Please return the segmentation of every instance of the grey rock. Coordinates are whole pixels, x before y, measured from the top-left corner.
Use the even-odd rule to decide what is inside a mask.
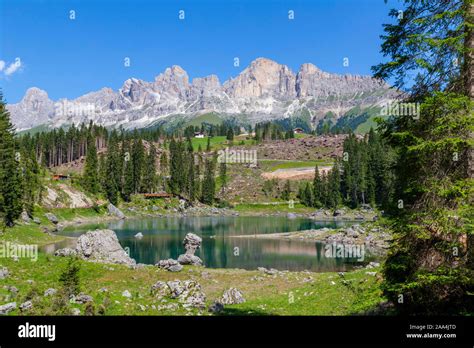
[[[167,283],[162,281],[158,281],[152,286],[151,290],[152,294],[159,297],[168,296],[172,295],[171,294],[171,291]]]
[[[33,306],[32,301],[27,301],[23,303],[19,306],[19,307],[21,311],[25,311],[31,309]]]
[[[109,203],[107,207],[109,215],[113,215],[121,219],[124,219],[125,217],[125,216],[121,210],[111,203]]]
[[[4,279],[8,277],[9,275],[9,271],[7,267],[4,267],[0,268],[0,279]]]
[[[127,298],[131,298],[132,297],[131,293],[127,290],[125,290],[122,292],[122,296]]]
[[[178,272],[182,270],[183,268],[183,266],[177,261],[173,259],[169,259],[165,260],[161,260],[155,265],[161,268],[165,269],[171,272]]]
[[[46,218],[52,223],[54,224],[58,224],[59,220],[58,219],[54,214],[50,213],[45,213]]]
[[[81,293],[75,297],[75,303],[84,304],[88,302],[92,302],[93,300],[92,296],[84,294],[85,293]]]
[[[220,301],[223,304],[237,304],[245,302],[245,300],[242,294],[238,289],[234,288],[230,288],[230,289],[225,290]]]
[[[51,296],[57,293],[57,290],[53,288],[49,288],[44,292],[44,296],[46,296],[44,297]]]
[[[203,261],[197,256],[188,254],[183,254],[179,256],[177,261],[181,264],[184,265],[196,265],[198,266],[203,265]]]
[[[134,237],[138,239],[142,239],[143,238],[143,234],[140,232],[134,235]]]
[[[30,217],[26,211],[23,211],[21,214],[21,218],[23,222],[27,223],[31,222],[31,218]]]
[[[60,249],[56,250],[54,255],[56,256],[67,257],[72,256],[76,256],[77,254],[76,250],[71,248],[62,248],[64,249]]]
[[[0,315],[5,315],[9,313],[10,311],[14,310],[17,306],[16,302],[12,302],[0,306]]]
[[[78,238],[76,249],[77,255],[81,258],[90,261],[104,263],[109,263],[131,265],[136,264],[135,260],[129,257],[129,256],[121,246],[114,231],[105,229],[103,230],[99,230],[89,231]]]
[[[34,216],[33,221],[35,224],[41,224],[41,220],[39,218],[35,217]]]
[[[296,214],[292,213],[288,213],[287,216],[288,219],[295,219],[297,217]]]
[[[71,313],[73,316],[77,316],[81,315],[81,312],[79,308],[73,308],[71,309]]]
[[[183,244],[187,253],[189,253],[193,255],[196,250],[200,248],[202,241],[202,239],[198,236],[197,235],[192,233],[188,233],[185,237],[183,241]]]
[[[194,78],[191,82],[185,70],[176,65],[168,68],[151,82],[133,78],[127,79],[119,90],[115,91],[109,88],[103,88],[72,100],[63,99],[56,103],[48,97],[47,93],[37,88],[29,88],[20,103],[6,105],[12,116],[12,122],[20,129],[27,129],[41,124],[58,125],[86,122],[92,116],[94,122],[105,126],[120,123],[129,129],[145,127],[160,119],[173,120],[186,109],[184,117],[191,117],[205,112],[212,111],[225,115],[247,115],[252,122],[271,120],[286,115],[298,114],[307,109],[315,118],[314,123],[320,121],[328,111],[332,111],[337,119],[345,115],[338,110],[348,110],[356,106],[382,105],[383,102],[396,98],[400,94],[382,81],[368,76],[340,75],[327,73],[308,63],[302,64],[296,74],[287,66],[265,58],[257,58],[237,76],[221,84],[216,75]],[[73,110],[83,110],[90,105],[93,109],[87,115]]]
[[[335,216],[335,217],[344,215],[345,211],[342,209],[338,209],[334,211],[333,216]]]

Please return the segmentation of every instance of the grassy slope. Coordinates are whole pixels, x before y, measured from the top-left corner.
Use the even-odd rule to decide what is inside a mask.
[[[95,307],[104,306],[106,315],[172,315],[188,313],[180,307],[177,311],[166,309],[160,310],[150,307],[177,302],[171,299],[164,303],[154,298],[150,291],[151,286],[158,280],[164,281],[194,279],[200,283],[207,298],[207,306],[221,296],[223,291],[231,287],[237,287],[243,294],[247,302],[237,305],[226,306],[224,314],[235,315],[347,315],[369,310],[382,300],[378,278],[366,274],[364,269],[345,274],[345,281],[335,273],[285,272],[275,276],[265,275],[258,271],[211,269],[187,266],[180,273],[173,273],[159,269],[153,266],[133,270],[125,266],[99,264],[88,262],[81,262],[81,291],[93,297]],[[53,311],[54,298],[41,296],[47,288],[61,289],[59,278],[62,271],[66,266],[67,259],[41,254],[37,262],[21,258],[19,262],[14,262],[10,259],[1,259],[1,265],[9,268],[10,276],[0,281],[0,303],[15,301],[19,304],[33,297],[34,310],[27,314],[59,314]],[[3,285],[17,286],[19,293],[14,297]],[[120,294],[127,289],[132,295],[132,299],[127,299]],[[68,304],[68,308],[77,307],[84,313],[84,305],[76,304]],[[17,315],[21,312],[17,309],[9,314]],[[309,277],[313,277],[311,283],[303,280]],[[107,292],[99,292],[102,287],[107,288]],[[191,314],[198,314],[198,310],[194,309]],[[201,313],[205,315],[209,313],[205,310]],[[145,306],[144,311],[139,305]]]

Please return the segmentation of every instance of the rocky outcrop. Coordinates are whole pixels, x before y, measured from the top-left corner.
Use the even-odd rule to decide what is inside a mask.
[[[5,315],[7,314],[16,308],[17,306],[16,302],[12,302],[0,306],[0,315]]]
[[[257,58],[237,76],[221,84],[215,75],[192,79],[191,84],[187,73],[182,67],[175,65],[166,69],[151,82],[133,78],[127,79],[118,91],[114,91],[107,87],[72,100],[63,99],[56,102],[49,99],[47,93],[37,88],[30,88],[20,103],[7,105],[17,129],[26,129],[42,124],[48,124],[54,127],[75,123],[88,122],[91,118],[95,123],[107,126],[123,126],[127,128],[144,127],[164,117],[195,116],[210,112],[226,115],[244,115],[254,122],[308,113],[315,117],[315,122],[321,120],[330,110],[335,116],[336,120],[349,110],[357,106],[367,108],[396,97],[397,93],[381,82],[368,76],[340,75],[324,72],[312,64],[304,63],[296,75],[289,67],[266,58]]]
[[[183,240],[183,244],[185,248],[186,252],[178,257],[178,261],[180,264],[199,265],[203,264],[202,260],[197,256],[194,255],[197,249],[199,249],[201,245],[202,239],[198,236],[192,233],[188,233]]]
[[[200,284],[193,280],[183,280],[185,281],[176,280],[166,282],[160,281],[154,284],[151,290],[155,297],[161,299],[164,297],[168,297],[171,299],[177,299],[180,304],[185,308],[204,308],[205,306],[206,296],[202,290]]]
[[[77,244],[75,249],[76,255],[82,259],[95,262],[131,265],[135,265],[136,263],[125,251],[121,246],[114,231],[104,229],[106,230],[98,230],[90,231],[80,236],[77,240]],[[55,254],[61,256],[71,254],[71,250],[62,250],[57,250]]]
[[[234,288],[230,288],[230,289],[225,290],[219,302],[220,302],[225,305],[237,304],[245,302],[245,300],[242,294],[238,289]]]
[[[3,279],[7,278],[9,275],[9,271],[7,267],[4,267],[0,268],[0,280]]]
[[[51,213],[45,213],[46,218],[52,223],[54,224],[58,224],[59,222],[58,218],[53,214]]]
[[[165,260],[161,260],[155,265],[158,267],[167,270],[171,272],[178,272],[182,270],[184,268],[183,267],[179,262],[175,260],[170,258],[170,259]]]
[[[124,213],[114,205],[111,203],[109,203],[107,207],[108,211],[109,214],[117,217],[120,219],[124,219],[125,217]]]

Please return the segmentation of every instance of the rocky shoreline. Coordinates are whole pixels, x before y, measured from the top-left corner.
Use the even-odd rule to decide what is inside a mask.
[[[370,223],[367,226],[356,224],[349,227],[334,229],[329,228],[315,229],[291,232],[264,234],[245,235],[229,236],[232,238],[266,239],[285,240],[293,240],[307,242],[324,242],[328,244],[360,245],[364,245],[373,249],[384,250],[388,248],[391,237],[387,230],[380,227],[370,226]]]

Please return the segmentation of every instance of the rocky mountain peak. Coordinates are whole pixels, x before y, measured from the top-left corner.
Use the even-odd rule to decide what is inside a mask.
[[[238,76],[221,84],[218,77],[214,75],[193,79],[191,84],[187,73],[182,67],[175,65],[167,68],[151,82],[133,78],[128,78],[117,92],[107,87],[72,100],[59,100],[56,106],[48,97],[46,92],[38,88],[30,88],[20,103],[7,105],[17,129],[26,129],[42,124],[60,125],[80,122],[91,119],[106,126],[145,127],[159,119],[170,117],[190,117],[207,112],[213,112],[234,117],[241,115],[250,123],[277,118],[310,114],[314,122],[330,111],[339,117],[353,107],[378,105],[389,97],[393,96],[393,91],[385,84],[368,76],[328,74],[311,63],[302,64],[296,74],[287,66],[263,57],[254,60]]]

